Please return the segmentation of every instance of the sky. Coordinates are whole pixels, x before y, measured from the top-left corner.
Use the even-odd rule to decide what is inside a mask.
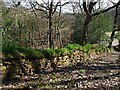
[[[22,4],[22,6],[30,7],[29,3],[25,3],[25,1],[28,2],[28,1],[38,1],[39,3],[43,3],[43,1],[47,2],[48,0],[3,0],[8,7],[12,5],[12,2],[11,1],[15,1],[16,3],[17,1],[22,1],[21,5]],[[72,8],[71,9],[69,5],[65,6],[62,8],[63,12],[72,12]],[[112,6],[112,4],[111,3],[107,4],[108,0],[100,0],[101,2],[103,2],[103,6],[106,7],[109,5],[109,6]],[[68,2],[67,1],[76,2],[79,1],[79,0],[61,0],[62,3]],[[119,0],[112,0],[113,2],[117,3]],[[58,2],[59,0],[54,0],[55,2]],[[92,1],[92,0],[84,0],[84,1]],[[83,0],[80,0],[80,1],[83,1]],[[50,0],[49,0],[50,1]]]
[[[24,1],[22,2],[27,1],[29,1],[27,0],[1,0],[5,2],[17,1],[15,2],[20,1]],[[60,1],[65,2],[69,1],[73,2],[84,1],[82,0],[62,0]],[[39,2],[44,1],[48,1],[48,0],[28,0],[30,1],[38,1]],[[101,0],[99,1],[106,2],[110,0],[108,0]],[[118,2],[120,0],[111,0],[114,2]],[[60,0],[55,0],[53,1],[58,2]],[[94,1],[92,0],[83,0],[86,1]],[[98,0],[93,0],[96,1]],[[50,1],[52,0],[49,0]]]

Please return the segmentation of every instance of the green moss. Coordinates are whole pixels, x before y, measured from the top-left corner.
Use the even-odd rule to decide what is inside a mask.
[[[87,52],[91,49],[93,49],[93,45],[91,44],[85,44],[87,45],[83,46],[83,51],[86,52]]]
[[[98,47],[96,47],[95,50],[95,52],[100,52],[100,48]]]
[[[45,79],[43,78],[45,78],[43,74],[40,74],[39,79],[41,81]]]
[[[2,52],[4,53],[7,59],[11,58],[10,59],[16,58],[14,59],[24,58],[32,60],[39,59],[43,58],[43,56],[41,52],[42,51],[40,51],[30,48],[23,47],[15,45],[7,45],[3,46]]]
[[[2,50],[3,53],[6,54],[14,53],[14,52],[16,49],[16,47],[12,45],[3,45]]]
[[[84,51],[84,53],[86,53],[91,49],[95,49],[96,52],[101,52],[110,50],[106,47],[102,46],[99,46],[95,47],[91,44],[86,44],[85,46],[81,46],[78,44],[70,44],[66,45],[64,48],[58,49],[50,49],[50,48],[40,51],[41,50],[36,50],[32,48],[29,48],[28,46],[28,48],[15,45],[3,45],[3,52],[8,60],[9,58],[11,59],[15,58],[16,60],[19,59],[17,60],[22,59],[26,59],[33,60],[45,58],[50,60],[52,58],[57,56],[68,55],[69,55],[76,50],[79,49]]]
[[[82,48],[81,47],[79,44],[69,44],[66,46],[64,47],[72,51]]]
[[[111,50],[110,49],[104,46],[97,46],[96,48],[95,46],[95,51],[98,52],[103,52]]]
[[[28,60],[29,59],[32,60],[39,59],[43,58],[42,52],[31,48],[19,47],[17,48],[19,52],[24,54]]]
[[[47,83],[44,87],[44,89],[49,89],[49,85]]]
[[[2,53],[5,55],[6,59],[11,59],[9,60],[15,59],[16,61],[19,60],[19,51],[17,50],[17,46],[13,45],[3,45],[2,49]]]
[[[60,48],[62,49],[57,49],[55,50],[57,54],[57,56],[68,55],[70,54],[70,50],[66,48]]]
[[[50,59],[51,57],[55,57],[57,55],[54,49],[51,49],[49,48],[42,51],[42,52],[45,58]]]
[[[86,71],[87,70],[81,69],[80,68],[80,73],[85,73]]]

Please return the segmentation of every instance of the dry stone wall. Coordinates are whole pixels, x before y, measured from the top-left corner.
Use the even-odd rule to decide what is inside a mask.
[[[15,77],[16,75],[20,77],[21,78],[25,75],[32,75],[36,73],[40,73],[46,71],[51,71],[57,68],[61,68],[69,66],[74,65],[81,62],[86,62],[88,60],[94,60],[104,55],[108,55],[107,54],[112,51],[109,51],[97,52],[93,49],[90,49],[86,52],[82,51],[84,50],[76,49],[78,50],[74,50],[71,54],[67,55],[64,55],[52,57],[48,59],[44,58],[30,61],[31,60],[26,59],[22,59],[18,62],[13,63],[5,61],[1,66],[2,76],[3,79],[8,78]]]

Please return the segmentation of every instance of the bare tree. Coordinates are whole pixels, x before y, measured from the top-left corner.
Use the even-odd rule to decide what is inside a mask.
[[[52,23],[53,25],[52,21],[52,18],[56,11],[58,7],[61,7],[69,3],[70,2],[66,2],[62,4],[61,5],[61,0],[58,0],[60,1],[56,2],[56,5],[54,1],[55,0],[49,0],[51,1],[48,0],[46,3],[45,0],[41,0],[44,2],[42,3],[38,3],[37,1],[35,2],[30,2],[32,6],[32,8],[33,6],[35,10],[38,10],[44,12],[48,20],[48,25],[49,35],[48,33],[49,37],[49,48],[54,48],[53,41],[52,35],[53,37],[52,33],[53,35]],[[60,18],[60,13],[59,16]]]
[[[90,2],[84,1],[83,2],[83,7],[85,14],[85,18],[83,28],[83,32],[82,43],[83,45],[86,44],[87,40],[88,28],[89,23],[91,22],[93,17],[98,15],[102,13],[104,13],[118,6],[119,4],[120,6],[120,1],[112,6],[107,8],[106,9],[95,12],[94,11],[94,7],[99,1],[100,0],[94,1],[94,0]]]

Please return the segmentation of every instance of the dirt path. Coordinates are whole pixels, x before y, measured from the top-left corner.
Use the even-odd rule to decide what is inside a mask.
[[[17,83],[5,85],[3,84],[1,88],[3,87],[4,89],[2,90],[13,90],[13,88],[22,88],[22,89],[21,90],[39,90],[43,89],[58,90],[58,89],[62,90],[66,89],[64,90],[120,90],[120,63],[118,63],[118,53],[114,53],[116,54],[110,54],[102,57],[96,60],[91,61],[86,63],[80,63],[74,66],[71,66],[64,68],[57,69],[57,70],[53,72],[45,73],[34,76],[26,76],[24,81]],[[23,86],[25,88],[23,89]]]

